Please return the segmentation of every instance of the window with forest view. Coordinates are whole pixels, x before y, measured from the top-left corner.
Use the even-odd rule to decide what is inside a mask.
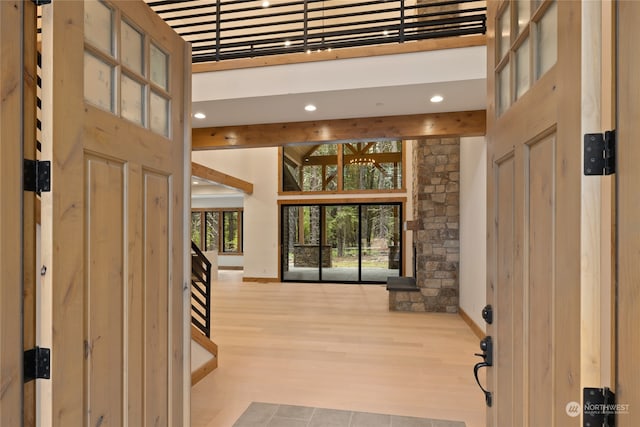
[[[198,246],[201,250],[206,251],[216,250],[221,253],[232,254],[238,254],[242,253],[242,215],[243,211],[240,209],[198,209],[191,212],[191,238]]]
[[[305,145],[293,145],[284,147],[282,151],[282,192],[350,192],[368,190],[387,191],[403,189],[403,141],[395,141],[368,141],[358,142]]]
[[[384,283],[388,277],[396,277],[401,274],[402,244],[401,228],[402,218],[402,203],[369,203],[351,204],[302,205],[282,205],[281,218],[281,237],[283,244],[283,250],[281,267],[283,281],[318,281],[372,283]]]

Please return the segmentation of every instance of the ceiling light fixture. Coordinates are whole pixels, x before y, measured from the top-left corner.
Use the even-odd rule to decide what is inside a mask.
[[[204,113],[200,112],[196,112],[193,116],[194,116],[194,118],[198,119],[202,119],[206,118],[206,115]]]
[[[270,2],[265,0],[265,1],[262,2],[262,7],[264,8],[268,8],[270,6]]]
[[[194,185],[198,185],[199,184],[198,181],[192,181],[193,186]]]
[[[443,96],[439,95],[435,95],[431,97],[430,100],[433,103],[438,103],[443,101],[444,100]]]
[[[385,29],[383,32],[383,34],[385,37],[389,35],[389,31]]]
[[[312,112],[317,110],[317,108],[316,106],[312,104],[309,104],[305,106],[304,109],[309,112]]]
[[[291,41],[287,40],[286,40],[284,44],[285,47],[289,47],[291,45]]]

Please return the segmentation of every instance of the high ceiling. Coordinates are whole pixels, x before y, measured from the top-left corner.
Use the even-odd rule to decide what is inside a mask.
[[[205,113],[206,119],[192,119],[192,127],[210,127],[307,121],[447,112],[485,109],[487,100],[486,91],[486,50],[484,46],[472,48],[453,49],[430,52],[272,66],[268,67],[197,73],[193,75],[193,98],[192,111]],[[207,31],[215,31],[215,3],[208,0],[168,1],[145,0],[187,39],[194,42]],[[214,183],[200,182],[193,186],[195,194],[203,195],[218,192],[229,194],[229,190],[224,188],[215,189]],[[260,10],[262,1],[226,0],[222,3],[238,8]],[[340,0],[308,0],[309,4],[326,6],[347,4]],[[434,95],[442,95],[445,99],[438,104],[428,101]],[[270,0],[271,5],[297,3],[290,0]],[[308,104],[315,104],[318,110],[311,112],[305,111],[303,107]],[[484,6],[484,2],[467,2],[471,7]],[[286,26],[278,26],[275,30],[287,34]],[[405,4],[416,4],[411,0],[405,0]],[[188,19],[185,14],[194,15]]]

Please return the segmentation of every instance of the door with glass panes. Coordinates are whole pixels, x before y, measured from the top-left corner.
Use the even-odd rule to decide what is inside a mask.
[[[185,378],[185,307],[189,288],[185,271],[188,208],[185,203],[189,159],[190,47],[142,1],[55,1],[42,7],[43,157],[52,160],[52,192],[42,194],[42,260],[46,268],[41,325],[52,345],[51,389],[42,394],[40,411],[43,423],[63,427],[86,425],[115,426],[183,425],[190,409],[184,405],[188,382]]]
[[[488,393],[487,425],[492,427],[515,426],[578,426],[580,418],[567,413],[567,404],[580,400],[580,205],[581,184],[580,91],[581,53],[580,19],[581,2],[544,0],[540,1],[487,1],[488,11],[488,43],[488,94],[487,127],[488,153],[488,202],[487,303],[493,307],[493,321],[487,325],[487,334],[492,340],[492,366],[488,367],[485,387]]]

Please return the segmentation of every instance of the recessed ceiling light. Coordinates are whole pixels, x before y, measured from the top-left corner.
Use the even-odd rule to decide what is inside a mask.
[[[269,7],[270,6],[270,2],[265,0],[265,1],[262,2],[262,7],[265,8]]]
[[[385,37],[389,35],[388,29],[387,31],[386,28],[383,32],[383,34]]]
[[[199,184],[198,181],[192,181],[193,186],[194,185],[198,185]]]
[[[204,113],[200,112],[196,112],[194,115],[194,118],[198,119],[202,119],[206,118],[206,115]]]
[[[309,104],[304,107],[304,108],[306,111],[311,112],[316,111],[317,107],[316,106],[312,104]]]
[[[284,42],[285,47],[289,47],[291,45],[291,41],[287,40],[286,39],[285,44]]]
[[[430,101],[433,103],[438,103],[443,101],[444,100],[443,96],[439,95],[435,95],[431,97]]]

